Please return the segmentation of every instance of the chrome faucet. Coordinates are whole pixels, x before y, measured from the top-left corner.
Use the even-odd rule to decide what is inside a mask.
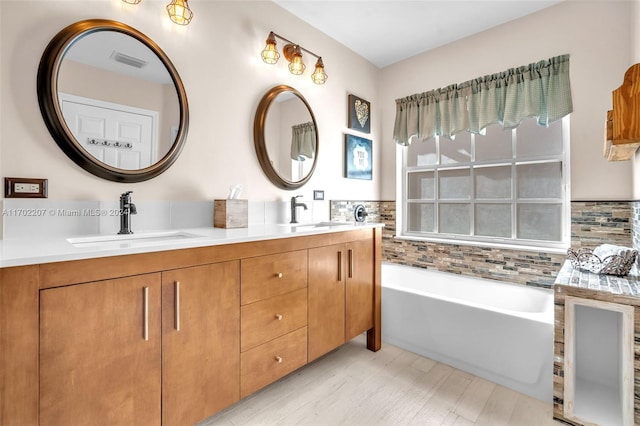
[[[120,197],[120,230],[117,234],[132,234],[133,232],[131,229],[131,215],[137,214],[137,210],[134,203],[132,203],[131,197],[132,191],[124,192]]]
[[[303,196],[301,195],[297,195],[299,196],[293,196],[291,199],[291,219],[290,223],[295,224],[293,223],[298,223],[297,220],[296,208],[299,207],[303,207],[306,211],[308,206],[304,203],[299,203],[295,200],[298,198]]]

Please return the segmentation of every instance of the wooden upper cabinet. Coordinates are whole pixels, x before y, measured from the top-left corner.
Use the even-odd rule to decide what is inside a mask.
[[[40,291],[40,425],[160,425],[161,413],[161,347],[160,312],[161,290],[159,273],[129,277],[51,289]]]
[[[632,158],[640,144],[640,64],[635,64],[627,70],[624,76],[623,84],[612,93],[612,101],[613,109],[607,113],[606,131],[604,152],[604,156],[607,160],[612,161],[627,160]]]
[[[162,272],[162,349],[163,353],[162,392],[162,425],[188,425],[196,423],[239,400],[240,394],[240,284],[239,280],[240,268],[239,260]]]

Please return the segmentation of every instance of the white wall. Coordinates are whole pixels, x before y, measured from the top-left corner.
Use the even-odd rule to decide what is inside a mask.
[[[631,62],[631,13],[634,2],[616,1],[575,2],[568,1],[539,12],[385,68],[382,72],[379,97],[382,108],[383,179],[381,193],[383,199],[395,199],[395,147],[392,140],[395,111],[395,99],[464,81],[567,53],[570,54],[570,73],[574,111],[571,116],[571,200],[629,200],[632,196],[632,165],[630,161],[613,163],[605,161],[602,154],[606,111],[611,108],[611,92],[621,84],[624,73]]]
[[[241,197],[253,200],[286,199],[299,193],[310,199],[313,189],[323,189],[327,199],[379,199],[381,118],[377,108],[372,111],[372,138],[374,142],[374,181],[350,180],[343,178],[343,149],[347,118],[347,94],[353,93],[378,105],[377,97],[379,70],[365,60],[269,1],[194,1],[190,4],[196,16],[188,27],[179,27],[169,21],[165,8],[167,1],[146,0],[136,6],[126,5],[120,0],[13,1],[1,0],[0,5],[0,91],[0,171],[2,176],[49,178],[49,198],[64,200],[115,200],[123,190],[134,190],[136,200],[209,200],[227,197],[229,186],[239,183],[246,188]],[[36,74],[41,55],[50,39],[64,27],[74,22],[89,18],[104,18],[124,22],[151,37],[168,55],[180,74],[186,89],[190,110],[190,125],[186,145],[179,158],[169,170],[150,181],[134,184],[124,184],[107,181],[89,174],[69,160],[53,141],[42,120],[36,96]],[[318,165],[311,181],[299,191],[279,190],[269,182],[261,170],[254,149],[252,131],[255,110],[260,99],[269,88],[279,84],[287,84],[299,90],[312,106],[318,123],[320,143]],[[329,80],[322,86],[312,84],[310,77],[315,60],[306,56],[307,72],[302,76],[293,76],[288,72],[284,58],[275,66],[265,65],[259,57],[270,29],[323,56]]]

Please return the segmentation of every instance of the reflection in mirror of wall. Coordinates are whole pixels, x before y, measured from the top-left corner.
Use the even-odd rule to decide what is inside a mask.
[[[177,72],[167,57],[154,42],[136,30],[118,22],[103,20],[89,20],[72,24],[56,35],[45,51],[38,72],[38,98],[45,122],[56,142],[71,159],[93,174],[114,181],[137,182],[152,178],[167,169],[177,158],[185,139],[188,125],[188,112],[185,92]]]
[[[277,86],[270,90],[263,98],[258,108],[254,125],[254,135],[256,150],[260,162],[264,172],[276,186],[286,189],[293,189],[298,188],[308,181],[314,171],[317,159],[318,143],[317,129],[315,118],[309,105],[302,95],[296,90],[287,86]]]

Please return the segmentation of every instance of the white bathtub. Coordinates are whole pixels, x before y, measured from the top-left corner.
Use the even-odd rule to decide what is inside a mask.
[[[552,402],[553,348],[553,292],[549,290],[392,264],[382,264],[382,327],[383,341],[457,368],[547,402]]]

